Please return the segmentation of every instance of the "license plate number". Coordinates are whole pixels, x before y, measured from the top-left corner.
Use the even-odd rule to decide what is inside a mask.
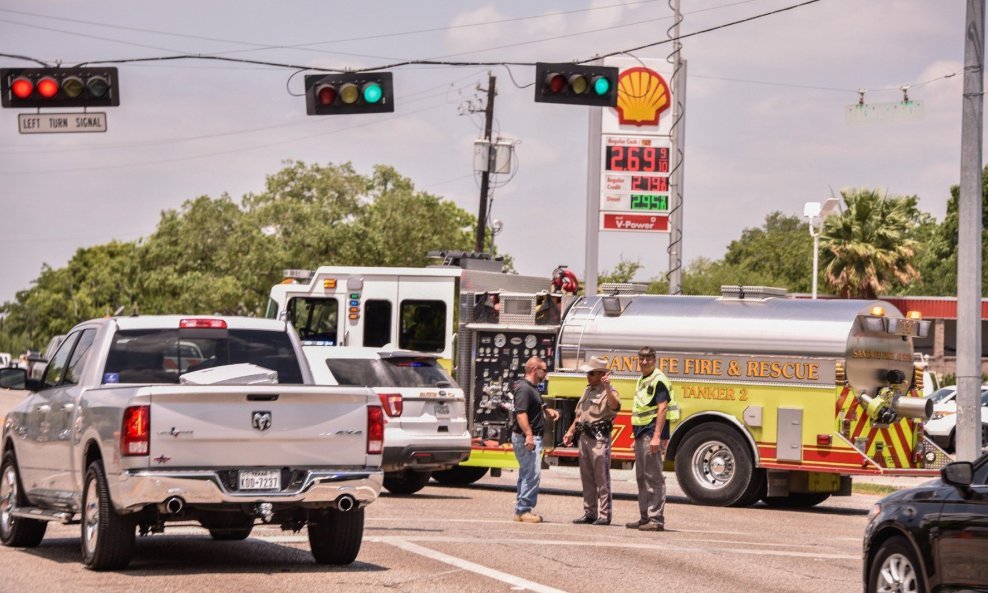
[[[239,490],[281,490],[281,470],[241,470],[239,473]]]
[[[435,406],[435,414],[437,418],[450,418],[450,409],[448,404],[444,403],[436,403]]]

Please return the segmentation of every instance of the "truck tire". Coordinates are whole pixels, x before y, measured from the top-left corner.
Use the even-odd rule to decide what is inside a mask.
[[[694,503],[711,506],[730,506],[749,498],[759,486],[751,452],[736,431],[726,426],[708,425],[692,430],[679,447],[675,459],[675,469],[678,482],[683,491]]]
[[[488,468],[464,466],[458,465],[446,470],[432,472],[432,476],[438,483],[446,485],[465,486],[473,483],[483,478],[488,472]]]
[[[207,528],[212,539],[219,541],[238,541],[243,540],[250,536],[254,525],[254,518],[243,514],[244,513],[217,512],[208,517],[206,520],[202,521],[203,526]]]
[[[384,477],[383,484],[386,489],[393,494],[404,495],[408,495],[413,494],[421,490],[428,484],[430,477],[430,472],[419,472],[411,470],[402,470],[404,471],[386,473]]]
[[[738,507],[748,507],[753,505],[765,497],[767,490],[767,478],[765,470],[756,467],[753,471],[753,476],[749,486],[738,500],[731,504],[731,506]]]
[[[830,498],[831,493],[792,493],[787,496],[773,497],[763,497],[762,500],[767,506],[778,508],[809,508],[817,505]]]
[[[899,535],[885,541],[878,549],[871,564],[868,568],[868,580],[866,586],[866,593],[877,593],[881,591],[925,591],[924,575],[916,556],[907,540]]]
[[[8,451],[3,456],[0,466],[0,542],[7,546],[14,547],[34,547],[41,543],[46,531],[47,522],[11,516],[11,512],[14,508],[28,506],[22,490],[15,457],[12,451]]]
[[[83,562],[88,569],[99,571],[124,569],[131,560],[135,546],[135,531],[136,525],[133,519],[116,513],[110,498],[108,483],[102,461],[97,459],[90,464],[85,476],[83,494],[81,527]]]
[[[311,553],[318,564],[344,565],[351,564],[357,556],[361,547],[364,523],[364,508],[344,512],[333,509],[310,511],[308,519],[308,535]]]

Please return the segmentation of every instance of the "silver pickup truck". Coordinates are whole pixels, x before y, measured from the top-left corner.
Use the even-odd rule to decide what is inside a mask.
[[[377,498],[381,489],[384,418],[378,397],[368,388],[315,386],[294,329],[281,321],[228,317],[146,316],[95,320],[76,325],[56,351],[39,381],[28,380],[25,369],[0,369],[0,388],[27,389],[30,393],[9,413],[3,426],[0,471],[0,542],[7,546],[30,547],[40,544],[49,521],[81,524],[83,562],[93,570],[125,568],[133,554],[136,536],[162,532],[169,521],[198,521],[217,541],[248,538],[256,521],[276,524],[287,530],[307,529],[312,553],[318,563],[350,564],[361,548],[365,506]]]

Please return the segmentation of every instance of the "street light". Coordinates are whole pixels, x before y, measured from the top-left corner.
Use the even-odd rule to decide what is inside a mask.
[[[819,262],[819,237],[822,233],[823,224],[825,219],[834,213],[835,210],[840,209],[840,198],[832,197],[826,200],[821,206],[821,202],[807,202],[804,206],[804,216],[807,220],[810,234],[813,239],[812,299],[817,299],[818,268]]]

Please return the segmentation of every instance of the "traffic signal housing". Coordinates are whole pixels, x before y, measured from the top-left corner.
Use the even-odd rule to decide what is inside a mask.
[[[3,107],[17,108],[107,107],[119,105],[120,99],[117,67],[85,67],[83,68],[0,68],[0,101]]]
[[[584,105],[602,107],[613,107],[617,105],[617,81],[620,70],[616,67],[594,66],[585,66],[566,63],[536,63],[535,102],[541,102]]]
[[[305,76],[306,106],[308,115],[325,115],[394,112],[392,72],[362,72],[319,75],[309,75]]]

